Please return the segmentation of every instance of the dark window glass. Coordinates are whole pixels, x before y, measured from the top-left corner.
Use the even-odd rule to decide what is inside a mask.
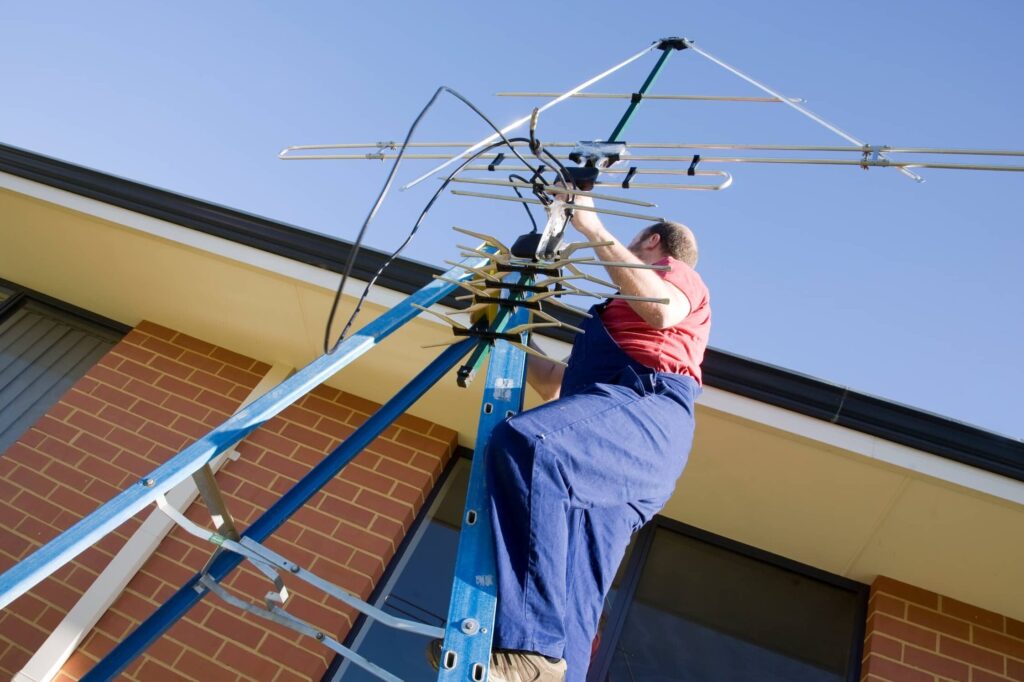
[[[394,615],[442,627],[446,620],[462,515],[469,480],[470,460],[461,457],[455,464],[418,529],[401,556],[375,605]],[[404,680],[434,679],[434,672],[429,668],[424,652],[429,641],[422,636],[401,632],[367,620],[352,641],[352,648],[368,659]],[[350,682],[377,680],[357,665],[344,661],[332,679]]]
[[[724,681],[756,680],[760,682],[838,682],[849,679],[852,652],[858,637],[859,597],[856,592],[660,527],[655,535],[615,649],[607,680],[611,682]]]
[[[20,305],[0,322],[0,454],[12,444],[76,381],[120,339],[121,335],[105,327],[45,304],[30,300]]]

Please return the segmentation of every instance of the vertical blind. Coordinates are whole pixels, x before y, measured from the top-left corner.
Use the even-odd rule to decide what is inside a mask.
[[[0,455],[18,439],[76,381],[120,339],[120,334],[103,326],[37,301],[27,300],[0,323]]]

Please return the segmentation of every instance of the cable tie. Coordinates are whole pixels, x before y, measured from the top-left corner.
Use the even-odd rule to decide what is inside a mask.
[[[629,189],[631,180],[637,172],[637,166],[631,166],[628,171],[621,185],[623,189]]]
[[[687,176],[695,176],[697,167],[701,160],[701,156],[699,154],[695,154],[692,159],[691,163],[687,171]]]
[[[499,152],[498,154],[492,161],[488,166],[488,171],[495,171],[496,167],[502,163],[505,158],[504,152]]]
[[[630,99],[631,103],[636,104],[640,103],[644,96],[643,93],[637,92],[633,92]]]

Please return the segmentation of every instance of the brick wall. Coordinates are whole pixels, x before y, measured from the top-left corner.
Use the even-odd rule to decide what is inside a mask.
[[[150,323],[140,323],[0,459],[0,570],[4,570],[228,417],[269,369],[268,365]],[[328,579],[366,597],[377,582],[457,443],[455,431],[404,415],[272,537],[267,546]],[[128,679],[301,680],[320,676],[332,657],[327,649],[266,621],[254,619],[207,596],[126,671]],[[318,388],[239,444],[240,460],[228,463],[217,477],[236,521],[243,529],[337,443],[361,424],[378,405],[330,387]],[[18,671],[150,511],[148,508],[0,613],[0,677],[8,678]],[[68,662],[58,679],[77,679],[205,563],[213,548],[175,528]],[[340,638],[347,633],[354,614],[300,581],[290,584],[289,611]],[[270,584],[256,572],[241,567],[224,583],[236,593],[261,601]],[[199,501],[186,514],[209,527],[209,516]]]
[[[1024,623],[920,588],[881,576],[872,584],[867,623],[862,680],[866,682],[935,682],[949,680],[968,682],[1024,681]]]

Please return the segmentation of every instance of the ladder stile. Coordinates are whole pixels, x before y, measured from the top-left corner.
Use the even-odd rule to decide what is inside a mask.
[[[450,604],[438,680],[442,682],[479,682],[485,679],[490,655],[497,599],[496,584],[495,550],[485,469],[486,450],[494,426],[522,410],[526,362],[524,351],[507,341],[498,340],[491,352],[486,378],[465,509],[463,516]],[[528,322],[530,310],[519,308],[509,316],[508,326],[515,327]]]

